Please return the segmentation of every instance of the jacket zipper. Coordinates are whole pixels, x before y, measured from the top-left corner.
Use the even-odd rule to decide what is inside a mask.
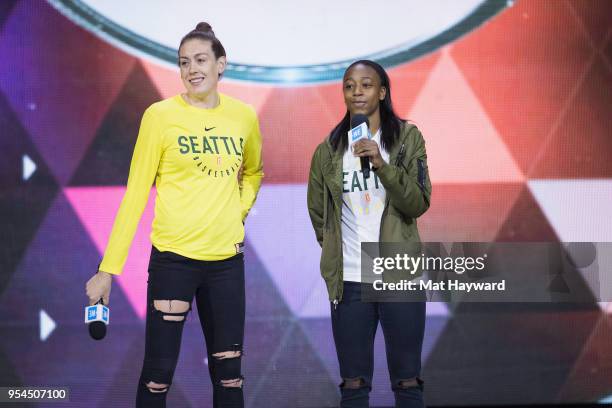
[[[401,146],[397,156],[396,157],[396,161],[395,165],[398,166],[401,161],[402,159],[403,161],[403,156],[405,152],[405,145],[404,142]]]

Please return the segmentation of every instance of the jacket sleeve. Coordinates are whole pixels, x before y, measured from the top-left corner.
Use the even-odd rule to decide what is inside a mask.
[[[241,196],[242,220],[244,221],[254,203],[261,185],[262,179],[264,175],[263,171],[262,148],[262,139],[258,120],[255,113],[255,118],[252,129],[246,140],[243,155],[242,185],[241,190]]]
[[[163,149],[161,131],[156,114],[150,108],[145,111],[142,119],[130,166],[126,191],[116,216],[110,237],[99,270],[116,275],[121,274],[128,255],[129,249],[148,200],[151,188],[156,176]]]
[[[309,175],[307,193],[307,203],[309,214],[315,233],[319,245],[322,245],[323,240],[324,216],[324,187],[321,166],[321,145],[315,151],[312,158]]]
[[[390,198],[390,203],[402,214],[411,218],[416,218],[422,215],[429,208],[432,188],[428,173],[427,158],[424,139],[417,127],[412,127],[409,131],[406,144],[411,144],[413,148],[406,146],[407,156],[397,165],[393,163],[385,164],[375,171]]]

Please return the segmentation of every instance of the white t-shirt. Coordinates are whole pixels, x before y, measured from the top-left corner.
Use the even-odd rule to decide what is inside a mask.
[[[378,242],[380,234],[380,225],[385,203],[386,192],[381,182],[372,170],[369,178],[365,179],[361,169],[360,158],[354,156],[349,146],[343,157],[343,174],[342,215],[341,219],[344,281],[361,282],[361,242]],[[388,162],[389,157],[387,152],[380,145],[381,130],[379,130],[372,138],[379,146],[382,158]]]

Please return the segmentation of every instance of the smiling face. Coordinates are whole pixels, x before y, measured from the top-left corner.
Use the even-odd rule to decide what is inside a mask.
[[[181,78],[187,92],[191,96],[201,97],[209,95],[212,91],[216,91],[220,75],[225,70],[226,61],[225,57],[216,58],[209,41],[197,39],[191,39],[184,42],[179,51],[179,63]]]
[[[381,81],[378,75],[374,69],[364,64],[357,64],[349,69],[345,74],[343,80],[343,91],[345,104],[351,116],[358,114],[366,115],[370,120],[371,124],[374,117],[379,118],[379,103],[385,98],[386,92],[386,88],[381,85]]]

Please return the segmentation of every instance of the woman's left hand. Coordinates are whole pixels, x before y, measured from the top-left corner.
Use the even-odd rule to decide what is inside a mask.
[[[359,157],[369,157],[371,165],[375,168],[379,168],[386,163],[382,157],[377,143],[375,141],[366,139],[362,139],[353,144],[353,152],[354,156]]]

